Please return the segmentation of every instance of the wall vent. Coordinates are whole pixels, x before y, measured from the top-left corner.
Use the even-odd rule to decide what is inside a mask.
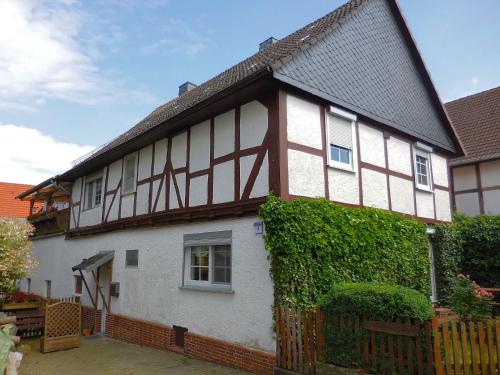
[[[110,285],[110,296],[114,297],[118,297],[119,296],[120,288],[120,283],[118,282],[112,282]]]

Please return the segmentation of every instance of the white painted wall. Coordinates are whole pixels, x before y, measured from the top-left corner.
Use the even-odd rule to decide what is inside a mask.
[[[240,148],[245,149],[261,145],[268,128],[268,110],[264,105],[257,101],[252,101],[240,107]]]
[[[288,140],[292,142],[312,147],[318,149],[322,149],[322,137],[320,115],[320,106],[310,102],[291,95],[286,95],[287,105],[287,128]]]
[[[456,194],[455,197],[456,211],[464,213],[470,216],[474,216],[480,214],[479,195],[476,191],[475,193]]]
[[[295,150],[289,149],[288,152],[288,176],[289,194],[310,197],[325,197],[324,166],[323,157]]]
[[[467,166],[453,168],[452,172],[453,176],[454,190],[459,191],[473,189],[477,189],[477,181],[475,173],[475,165],[469,165]]]
[[[391,195],[391,200],[392,210],[396,212],[412,215],[415,215],[414,194],[414,186],[413,182],[405,179],[393,176],[390,176],[389,179]]]
[[[484,162],[480,164],[480,168],[481,184],[483,188],[495,186],[500,186],[500,160],[496,160],[494,161]]]
[[[46,280],[52,280],[52,297],[62,297],[72,295],[74,286],[72,267],[84,258],[105,250],[115,250],[112,280],[120,282],[120,297],[111,299],[112,312],[170,325],[174,324],[187,327],[190,331],[245,345],[258,347],[268,350],[274,350],[272,310],[273,298],[273,287],[269,274],[269,266],[262,236],[255,234],[253,223],[261,219],[254,217],[237,219],[213,221],[205,223],[178,225],[152,229],[129,230],[70,240],[65,240],[63,236],[34,240],[33,245],[34,254],[40,264],[31,276],[31,289],[33,293],[44,294]],[[183,235],[189,233],[199,233],[232,229],[232,287],[235,294],[223,294],[178,289],[182,280],[183,248]],[[139,269],[125,267],[125,250],[139,249]],[[96,288],[90,278],[86,276],[92,291]],[[89,306],[90,302],[84,295],[83,302]]]
[[[205,121],[197,125],[191,127],[190,142],[190,161],[189,168],[190,172],[193,172],[208,168],[210,159],[210,121]]]
[[[381,167],[385,167],[384,137],[382,131],[370,126],[364,125],[366,124],[359,123],[359,133],[360,149],[361,161],[365,162]]]
[[[387,178],[385,174],[371,170],[363,168],[361,173],[362,177],[363,195],[363,202],[365,206],[386,209],[388,209],[388,197]]]

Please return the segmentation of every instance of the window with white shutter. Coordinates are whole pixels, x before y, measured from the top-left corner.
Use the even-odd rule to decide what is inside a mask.
[[[328,143],[328,155],[329,165],[332,167],[350,171],[354,171],[354,147],[353,132],[355,119],[349,113],[350,117],[345,117],[336,113],[329,113],[327,125]]]
[[[124,194],[127,193],[135,192],[136,188],[136,176],[137,158],[137,154],[126,156],[124,160],[123,183],[123,188],[122,190]]]

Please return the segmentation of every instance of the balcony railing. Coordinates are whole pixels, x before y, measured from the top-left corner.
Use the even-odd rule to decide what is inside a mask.
[[[69,208],[65,208],[67,209],[46,211],[36,214],[32,215],[28,217],[28,221],[36,228],[33,235],[34,237],[52,234],[61,233],[67,230],[69,225]]]

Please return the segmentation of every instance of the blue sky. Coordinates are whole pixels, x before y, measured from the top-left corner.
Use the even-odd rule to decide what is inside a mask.
[[[255,52],[259,43],[271,35],[281,38],[341,5],[345,1],[333,0],[271,0],[236,1],[112,0],[92,1],[62,0],[22,2],[17,0],[0,1],[0,181],[32,182],[66,169],[70,160],[115,137],[139,121],[156,107],[176,96],[179,85],[188,80],[199,84]],[[445,101],[500,85],[500,51],[498,40],[500,36],[500,2],[496,0],[481,0],[481,6],[474,0],[401,0],[400,4],[441,97]],[[36,150],[43,144],[45,151]]]

